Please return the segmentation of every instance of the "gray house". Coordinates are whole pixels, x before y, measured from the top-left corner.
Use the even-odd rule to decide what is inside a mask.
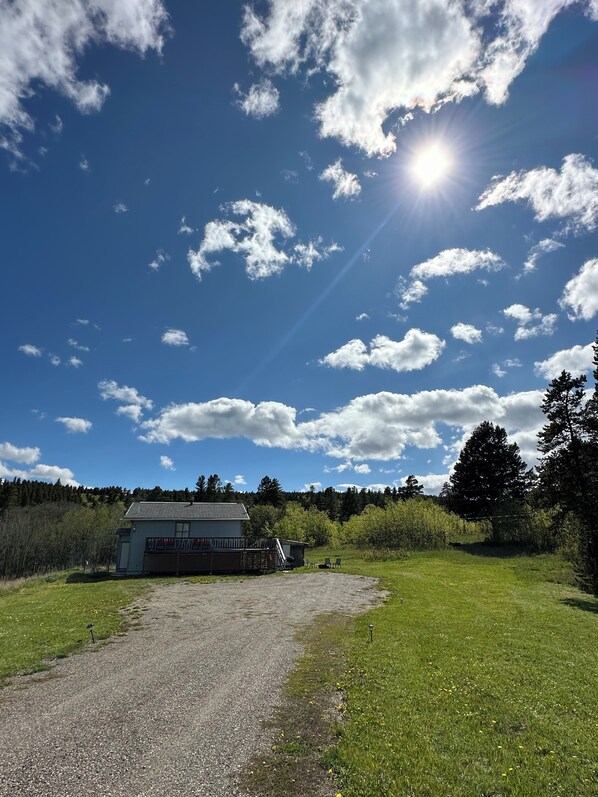
[[[123,518],[131,523],[131,527],[118,529],[117,573],[125,576],[157,573],[166,574],[242,572],[261,572],[289,566],[290,547],[276,538],[250,541],[243,536],[242,522],[249,520],[245,505],[237,503],[199,503],[191,502],[133,502]],[[303,564],[303,551],[299,552],[295,545],[292,557],[294,567]]]

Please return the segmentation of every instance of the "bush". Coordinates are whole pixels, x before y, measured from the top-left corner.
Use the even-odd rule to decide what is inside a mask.
[[[463,533],[463,520],[430,501],[416,498],[411,500],[389,504],[385,509],[368,505],[360,515],[354,516],[343,525],[342,534],[345,541],[358,546],[382,549],[436,549],[446,547],[450,538]]]
[[[282,518],[276,522],[273,528],[273,535],[281,538],[307,542],[311,546],[315,547],[329,544],[332,538],[335,527],[333,522],[329,518],[327,513],[312,507],[307,510],[303,509],[299,503],[289,502]]]

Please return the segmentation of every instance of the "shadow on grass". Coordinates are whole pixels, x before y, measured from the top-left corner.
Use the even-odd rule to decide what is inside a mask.
[[[116,580],[116,577],[114,573],[102,571],[103,572],[91,573],[76,572],[68,575],[66,579],[66,583],[96,583],[100,581]]]
[[[560,602],[568,606],[592,613],[598,614],[598,600],[595,598],[590,597],[586,598],[570,598],[562,599]]]
[[[488,542],[473,542],[469,543],[450,543],[451,547],[455,549],[471,555],[484,557],[501,558],[512,558],[524,556],[531,556],[532,552],[521,546],[508,545],[502,546],[498,546]]]

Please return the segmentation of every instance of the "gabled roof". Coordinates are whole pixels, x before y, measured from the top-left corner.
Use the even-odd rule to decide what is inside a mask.
[[[133,502],[124,516],[126,520],[172,520],[176,521],[195,520],[250,520],[245,507],[242,503],[207,503],[185,502]]]

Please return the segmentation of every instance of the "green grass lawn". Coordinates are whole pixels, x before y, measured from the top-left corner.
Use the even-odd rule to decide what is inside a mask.
[[[0,686],[4,678],[20,673],[26,673],[47,669],[47,662],[83,648],[91,640],[87,625],[93,623],[96,640],[101,640],[111,636],[128,622],[122,611],[136,598],[156,582],[146,579],[120,579],[86,576],[79,572],[73,571],[0,584]],[[211,576],[193,576],[183,580],[194,582],[208,582],[218,580]],[[160,578],[161,584],[177,581],[174,577]]]
[[[335,550],[317,551],[317,557],[342,556],[343,571],[378,576],[391,593],[386,604],[357,619],[355,634],[349,643],[342,688],[345,716],[338,746],[328,751],[325,763],[335,771],[342,797],[490,797],[495,795],[584,797],[598,794],[598,601],[573,588],[567,565],[555,556],[493,556],[490,548],[474,545],[455,550],[416,553],[401,561],[365,562],[357,551]],[[374,623],[374,642],[369,643],[368,623]]]

